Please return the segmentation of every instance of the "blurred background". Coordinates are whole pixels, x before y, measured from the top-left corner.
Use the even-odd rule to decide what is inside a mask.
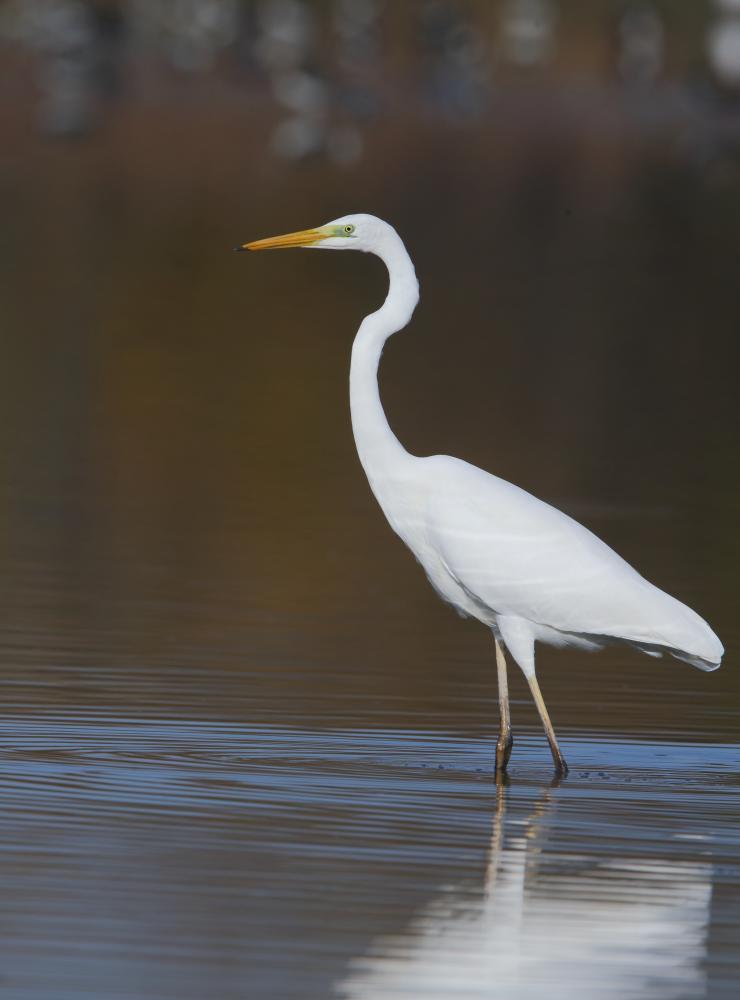
[[[365,210],[391,220],[406,241],[421,277],[422,302],[411,327],[387,347],[381,385],[391,424],[412,453],[455,453],[519,484],[586,522],[651,579],[700,610],[731,648],[737,640],[736,595],[740,485],[737,373],[740,309],[740,1],[493,0],[4,0],[0,5],[0,278],[2,282],[0,538],[3,619],[2,678],[5,711],[65,709],[311,721],[311,725],[423,717],[425,726],[492,728],[495,700],[490,637],[443,608],[376,508],[355,455],[348,418],[347,373],[353,331],[385,293],[383,266],[361,255],[233,255],[234,244]],[[712,677],[615,648],[599,657],[544,651],[543,687],[559,727],[676,730],[736,736],[740,685],[733,663]],[[525,721],[535,717],[515,677]]]
[[[732,1000],[737,996],[740,880],[737,762],[740,704],[738,601],[740,242],[740,0],[0,0],[0,928],[0,989],[7,1000],[204,1000],[413,997]],[[360,321],[386,294],[383,265],[364,254],[232,254],[236,243],[319,224],[352,212],[374,212],[397,226],[417,266],[422,302],[410,326],[387,345],[381,373],[382,398],[396,434],[414,454],[453,453],[517,483],[586,523],[652,580],[706,616],[728,649],[723,668],[712,675],[616,646],[597,654],[540,648],[537,672],[572,774],[555,788],[548,750],[522,676],[510,671],[515,746],[509,788],[493,786],[497,713],[491,635],[443,607],[378,510],[354,451],[347,398],[351,341]]]

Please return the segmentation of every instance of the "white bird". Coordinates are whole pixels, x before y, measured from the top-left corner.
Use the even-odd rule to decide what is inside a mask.
[[[420,562],[436,592],[462,614],[477,619],[492,630],[495,639],[501,727],[496,750],[496,771],[506,771],[512,746],[505,647],[524,673],[545,729],[557,772],[568,772],[536,678],[534,649],[535,639],[553,645],[594,649],[619,639],[653,656],[666,652],[707,672],[720,667],[723,645],[705,621],[685,605],[651,584],[593,533],[567,515],[516,486],[452,456],[418,457],[407,453],[390,428],[380,401],[377,372],[385,341],[408,324],[419,299],[418,283],[411,259],[393,226],[369,214],[344,216],[317,228],[244,244],[236,249],[255,250],[290,247],[365,251],[378,255],[387,267],[391,286],[382,307],[364,318],[353,342],[350,377],[351,420],[357,451],[372,490],[390,524]]]

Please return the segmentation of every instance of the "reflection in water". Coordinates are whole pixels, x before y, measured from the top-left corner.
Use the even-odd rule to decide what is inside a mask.
[[[738,968],[737,941],[740,850],[737,834],[737,748],[669,743],[578,744],[578,757],[592,763],[607,755],[616,763],[610,777],[578,771],[558,788],[546,791],[531,777],[539,772],[540,738],[519,740],[516,778],[496,805],[488,739],[435,734],[422,729],[329,730],[308,713],[301,727],[163,719],[126,720],[119,711],[45,713],[37,710],[3,718],[0,728],[0,922],[0,968],[22,1000],[133,1000],[317,1000],[335,996],[350,1000],[527,1000],[537,998],[688,1000],[701,996],[711,880],[711,947],[705,957],[711,1000],[735,1000]],[[285,686],[286,672],[275,670],[274,684]]]
[[[509,835],[505,827],[506,787],[499,785],[484,887],[477,899],[450,886],[402,933],[377,939],[366,957],[352,962],[352,970],[338,994],[346,1000],[393,1000],[397,997],[479,997],[524,1000],[542,998],[545,986],[550,999],[611,1000],[628,996],[634,1000],[685,1000],[705,996],[704,962],[711,895],[712,865],[698,862],[680,863],[634,858],[572,858],[555,873],[546,847],[557,791],[545,790],[521,829]]]

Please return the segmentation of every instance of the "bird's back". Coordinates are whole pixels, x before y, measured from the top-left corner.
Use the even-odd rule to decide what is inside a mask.
[[[416,503],[416,523],[409,533],[396,527],[421,561],[438,590],[462,610],[490,623],[490,616],[512,615],[566,636],[622,639],[648,649],[665,649],[705,670],[718,667],[723,651],[720,641],[702,618],[685,605],[648,582],[638,572],[593,533],[568,516],[516,486],[460,460],[445,455],[418,459],[416,490],[425,497],[420,518]],[[446,594],[439,580],[440,566],[450,577],[450,588]],[[460,591],[466,600],[455,600]]]

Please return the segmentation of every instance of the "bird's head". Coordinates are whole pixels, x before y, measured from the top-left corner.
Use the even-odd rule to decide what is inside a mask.
[[[246,243],[235,248],[239,250],[248,250],[253,251],[266,249],[300,247],[339,250],[358,250],[377,253],[389,239],[398,238],[392,227],[375,216],[364,214],[355,214],[339,218],[319,227]]]

